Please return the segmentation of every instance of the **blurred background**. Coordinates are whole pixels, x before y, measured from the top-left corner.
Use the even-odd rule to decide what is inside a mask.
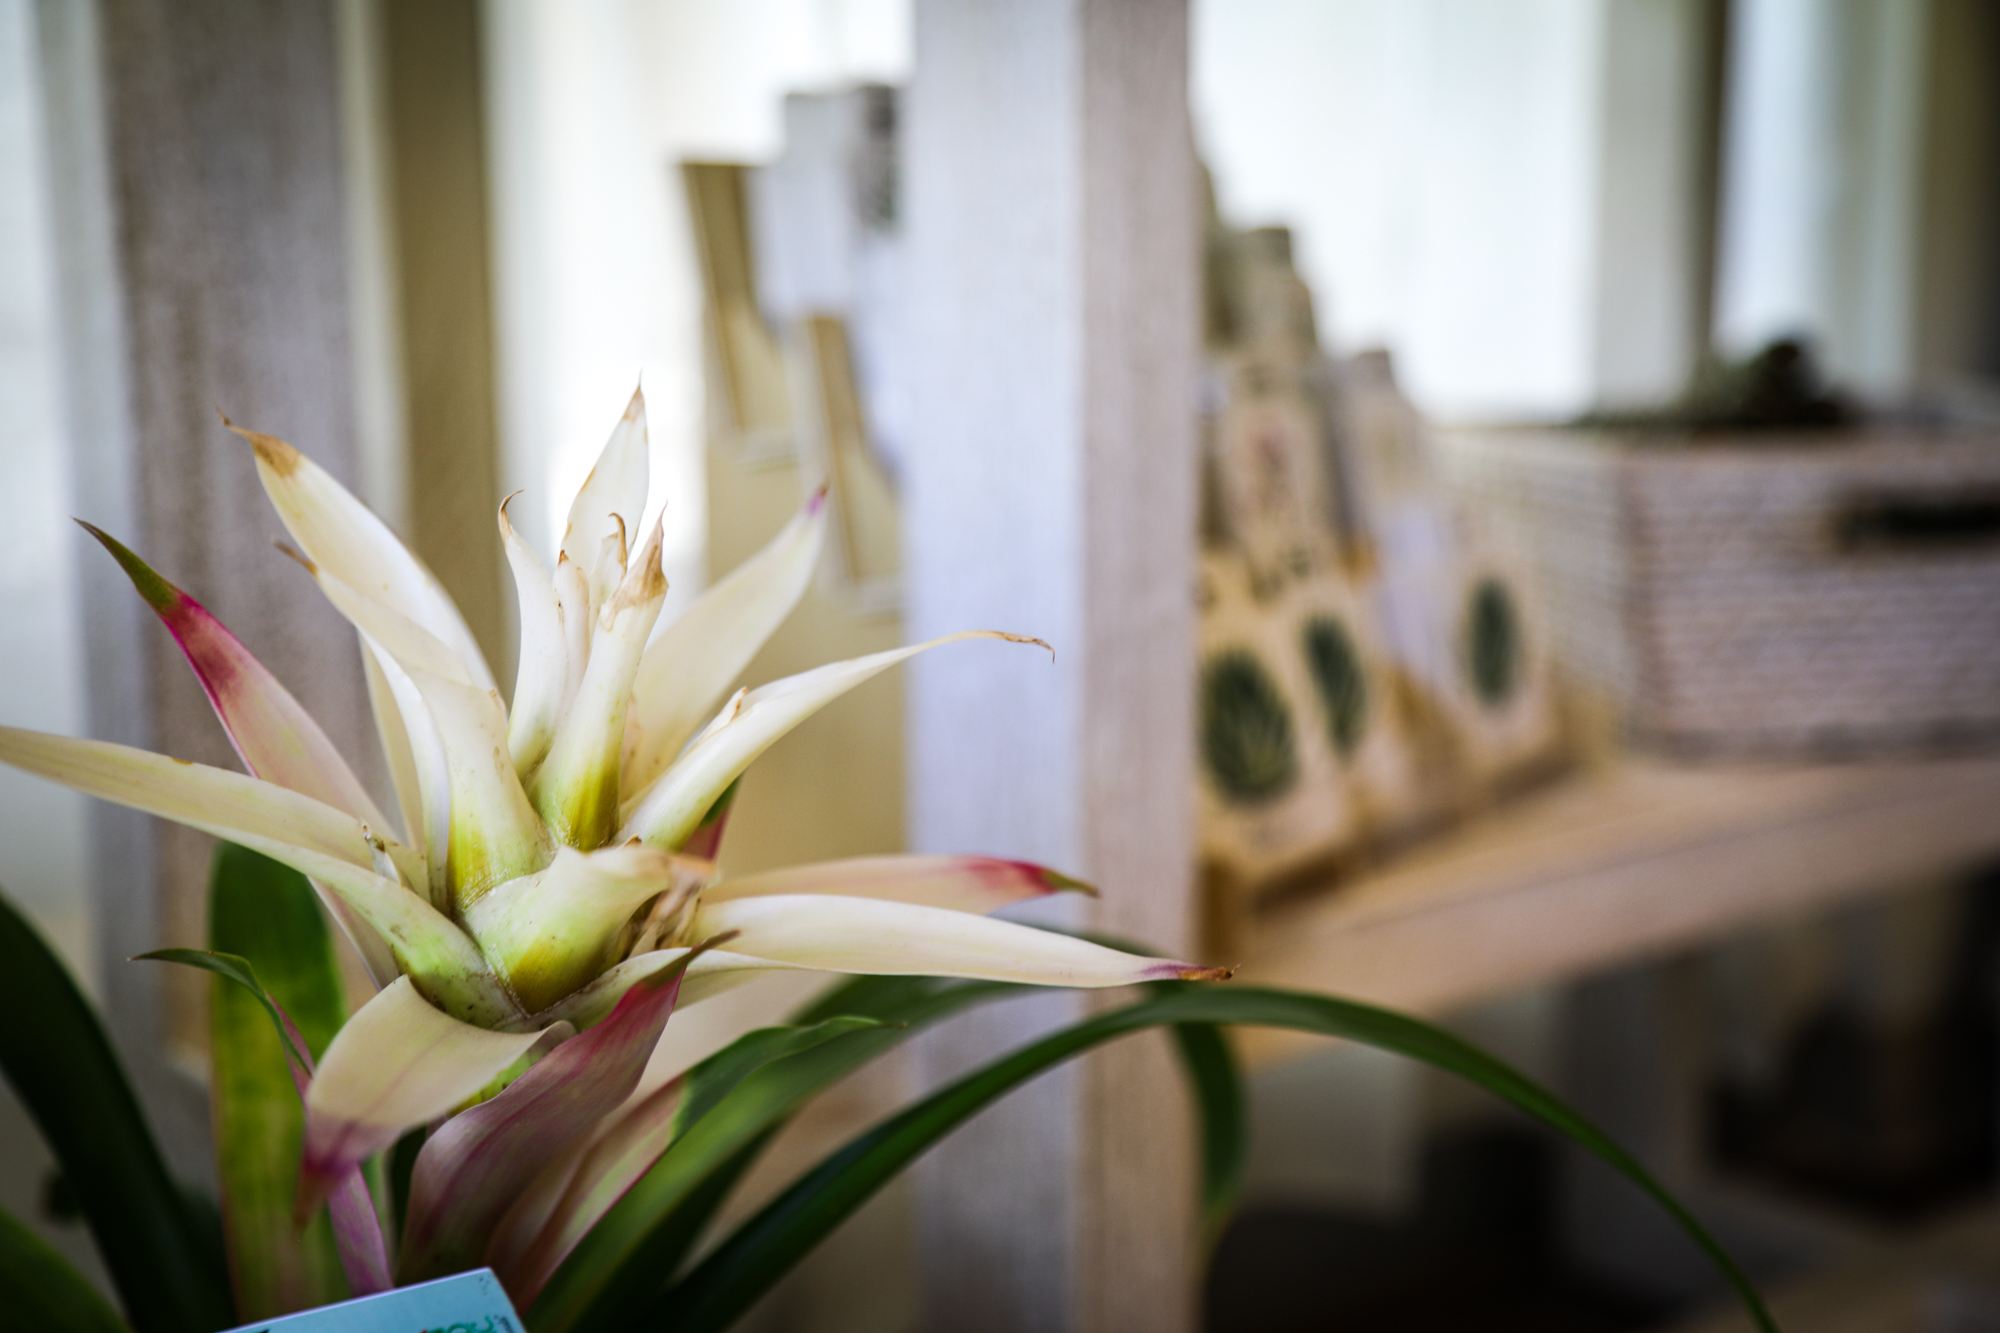
[[[1088,876],[1106,896],[1053,917],[1242,967],[1243,979],[1346,993],[1440,1017],[1574,1100],[1675,1188],[1774,1293],[1787,1327],[1955,1333],[2000,1324],[2000,111],[2000,10],[1978,0],[289,0],[0,0],[0,723],[119,739],[210,763],[234,762],[172,647],[65,515],[120,533],[240,633],[382,781],[348,632],[269,547],[277,527],[217,411],[305,448],[399,530],[455,595],[504,681],[514,627],[492,507],[545,548],[634,382],[644,384],[673,615],[828,485],[835,535],[808,599],[747,672],[749,683],[976,623],[1049,637],[1053,670],[946,656],[864,686],[777,746],[746,778],[725,857],[730,872],[902,848],[1028,855]],[[1170,1067],[1117,1053],[1036,1086],[880,1197],[752,1317],[756,1328],[1733,1329],[1720,1280],[1650,1201],[1481,1096],[1384,1055],[1244,1034],[1255,1139],[1243,1207],[1212,1245],[1193,1236],[1191,1146]],[[180,1171],[206,1172],[204,992],[122,960],[201,937],[207,844],[0,771],[0,882],[37,917],[106,1009]],[[772,1170],[811,1162],[924,1084],[1067,1013],[1051,998],[964,1023],[832,1095],[774,1146]],[[0,1199],[88,1264],[25,1114],[0,1093]],[[667,1039],[692,1055],[802,998],[779,986],[677,1016]]]

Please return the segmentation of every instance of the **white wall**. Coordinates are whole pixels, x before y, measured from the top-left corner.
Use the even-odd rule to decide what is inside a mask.
[[[86,536],[70,522],[69,446],[61,412],[59,345],[34,19],[32,0],[0,0],[0,723],[74,735],[86,733],[81,627],[74,584],[74,563],[95,553]],[[0,768],[0,887],[39,921],[80,977],[94,976],[89,907],[90,888],[85,797],[9,768]]]
[[[1588,270],[1593,52],[1600,6],[1554,0],[1208,0],[1195,6],[1194,95],[1198,139],[1214,175],[1224,216],[1238,226],[1282,221],[1293,225],[1300,267],[1319,300],[1323,334],[1342,347],[1389,345],[1409,386],[1430,410],[1462,415],[1563,411],[1589,392]]]
[[[1568,415],[1603,399],[1644,400],[1677,389],[1691,362],[1691,216],[1676,209],[1692,181],[1697,6],[1686,0],[1197,0],[1193,79],[1197,131],[1226,219],[1236,225],[1291,224],[1302,271],[1319,300],[1322,336],[1341,349],[1389,345],[1406,385],[1430,413],[1457,418]]]
[[[1803,333],[1815,339],[1833,375],[1862,390],[1892,395],[1908,388],[1915,362],[1918,217],[1921,193],[1928,0],[1740,0],[1734,7],[1716,319],[1722,345],[1741,351],[1777,336]]]
[[[668,496],[667,553],[671,611],[702,585],[704,536],[700,290],[676,162],[691,155],[756,162],[777,153],[783,93],[870,78],[900,80],[908,74],[909,30],[907,0],[756,0],[720,5],[693,0],[488,0],[484,9],[495,247],[503,482],[528,489],[522,524],[544,548],[558,535],[571,497],[642,374],[647,391],[655,497]]]
[[[100,554],[72,523],[71,452],[64,402],[42,84],[34,0],[0,0],[0,723],[77,735],[87,733],[82,631],[74,573],[78,559]],[[11,768],[0,768],[0,890],[34,919],[86,989],[97,990],[87,799]],[[84,1230],[48,1220],[39,1201],[54,1164],[29,1115],[10,1090],[0,1081],[0,1207],[32,1227],[104,1291],[109,1281]]]

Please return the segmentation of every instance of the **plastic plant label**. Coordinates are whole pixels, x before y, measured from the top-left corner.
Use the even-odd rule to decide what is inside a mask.
[[[490,1269],[481,1269],[312,1310],[240,1326],[228,1333],[524,1333],[523,1326],[501,1285]]]

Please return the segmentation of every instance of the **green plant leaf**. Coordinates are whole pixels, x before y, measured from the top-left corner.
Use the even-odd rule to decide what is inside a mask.
[[[864,1016],[889,1024],[920,1024],[957,1011],[974,1002],[1034,991],[1032,986],[990,982],[953,983],[922,976],[860,974],[835,985],[792,1015],[789,1021],[800,1026],[814,1024],[836,1016]]]
[[[1198,1023],[1274,1026],[1347,1039],[1405,1055],[1465,1077],[1593,1151],[1660,1203],[1723,1272],[1760,1328],[1775,1333],[1776,1326],[1750,1281],[1706,1229],[1626,1151],[1540,1086],[1478,1048],[1432,1025],[1378,1008],[1324,996],[1268,989],[1180,987],[1131,1006],[1089,1018],[1031,1044],[959,1080],[851,1141],[738,1229],[659,1299],[627,1308],[627,1317],[644,1326],[688,1333],[725,1329],[778,1279],[895,1174],[953,1129],[1002,1095],[1046,1070],[1107,1040],[1155,1025]]]
[[[93,1011],[53,952],[12,904],[0,896],[0,970],[16,994],[33,1000],[17,1021],[0,1026],[0,1067],[39,1127],[75,1195],[135,1328],[142,1333],[208,1333],[235,1323],[226,1272],[213,1261],[198,1226],[168,1173],[140,1108]]]
[[[419,1126],[406,1132],[380,1160],[385,1162],[391,1215],[398,1241],[406,1223],[409,1193],[415,1163],[428,1136],[428,1127]]]
[[[734,1154],[712,1169],[665,1218],[663,1225],[652,1239],[653,1250],[660,1258],[661,1267],[656,1272],[670,1274],[678,1270],[693,1251],[736,1186],[778,1133],[778,1126],[755,1136]],[[531,1323],[530,1327],[539,1333],[539,1326]]]
[[[248,959],[233,953],[182,948],[166,948],[134,956],[133,961],[165,961],[209,972],[239,989],[246,999],[260,1006],[277,1031],[274,1035],[280,1057],[289,1057],[306,1068],[309,1064],[306,1054],[284,1031],[284,1019],[280,1010],[273,1002]]]
[[[569,1173],[546,1171],[514,1195],[512,1209],[495,1233],[484,1255],[520,1305],[531,1304],[553,1271],[605,1215],[679,1138],[757,1069],[850,1032],[882,1026],[877,1020],[847,1015],[807,1027],[774,1027],[753,1031],[625,1108],[607,1122]],[[575,1040],[588,1040],[600,1027]]]
[[[284,1146],[291,1140],[289,1100],[276,1100],[270,1069],[284,1069],[298,1101],[305,1101],[315,1084],[315,1053],[328,1053],[344,1007],[341,982],[322,926],[316,943],[308,904],[294,883],[266,881],[265,873],[290,874],[278,864],[231,847],[249,874],[227,876],[247,891],[228,912],[248,922],[224,933],[258,950],[307,1014],[316,1034],[308,1039],[276,997],[265,989],[249,959],[230,953],[181,949],[158,950],[141,958],[179,963],[208,971],[222,981],[212,1016],[235,1014],[238,1032],[218,1035],[218,1074],[211,1103],[218,1122],[219,1169],[234,1212],[268,1212],[270,1222],[293,1227],[294,1236],[269,1238],[242,1221],[234,1224],[229,1266],[248,1304],[276,1306],[279,1312],[316,1306],[345,1294],[367,1296],[393,1286],[380,1214],[366,1169],[359,1163],[316,1183],[325,1210],[314,1208],[304,1226],[296,1224],[306,1179],[294,1194],[291,1163],[303,1156],[302,1148]],[[344,1284],[326,1276],[312,1233],[322,1220],[329,1226]],[[294,917],[288,925],[282,907],[261,920],[262,906],[289,894]],[[270,1047],[258,1055],[259,1007],[269,1021]],[[216,1251],[225,1251],[221,1212],[212,1207]],[[233,1126],[222,1122],[238,1106],[250,1117]]]
[[[703,1077],[694,1077],[697,1100],[720,1107],[721,1115],[704,1130],[697,1124],[708,1105],[681,1117],[681,1125],[694,1127],[583,1241],[531,1309],[531,1326],[539,1332],[615,1326],[620,1312],[648,1299],[683,1262],[731,1190],[771,1137],[799,1107],[830,1085],[935,1021],[980,1003],[1028,993],[1036,988],[1007,983],[947,981],[928,977],[860,975],[835,986],[791,1017],[801,1032],[842,1019],[866,1018],[883,1025],[864,1043],[849,1038],[829,1046],[819,1059],[784,1060],[762,1071],[739,1096],[714,1097],[737,1088],[716,1075],[766,1037],[753,1033],[709,1060]],[[1233,1205],[1243,1170],[1245,1119],[1234,1059],[1214,1027],[1190,1024],[1176,1030],[1197,1096],[1204,1148],[1204,1212],[1218,1227]],[[1098,942],[1130,951],[1138,946],[1105,937]]]
[[[312,1059],[322,1053],[345,1018],[345,1004],[332,945],[314,890],[300,873],[240,846],[224,843],[217,846],[211,883],[209,933],[215,978],[210,996],[211,1102],[225,1232],[241,1320],[257,1320],[344,1300],[350,1295],[327,1211],[317,1208],[303,1230],[292,1221],[305,1115],[284,1050],[289,1041],[280,1013],[289,1014]]]
[[[884,1027],[882,1020],[856,1015],[838,1015],[807,1026],[778,1026],[751,1031],[690,1069],[684,1077],[684,1089],[673,1121],[676,1138],[683,1135],[718,1105],[746,1078],[767,1065],[850,1033]]]
[[[831,987],[824,995],[791,1016],[794,1023],[809,1028],[843,1018],[866,1017],[909,1036],[936,1019],[974,1005],[1032,991],[1032,987],[1003,983],[946,982],[936,978],[863,974]],[[739,1180],[789,1117],[788,1113],[732,1156],[709,1168],[709,1176],[674,1210],[659,1252],[661,1273],[675,1273],[692,1250]],[[806,1075],[831,1074],[831,1082],[846,1074],[831,1064],[803,1071]],[[801,1096],[799,1106],[818,1093],[815,1088]]]
[[[1004,982],[941,982],[932,978],[864,977],[840,986],[793,1018],[803,1027],[847,1016],[873,1019],[887,1025],[839,1034],[809,1049],[789,1054],[751,1072],[687,1130],[581,1241],[533,1300],[527,1320],[536,1333],[568,1333],[620,1327],[623,1313],[650,1300],[678,1265],[734,1179],[754,1158],[756,1149],[806,1101],[926,1025],[973,1004],[1024,989]],[[720,1175],[729,1177],[719,1189],[712,1184]]]
[[[18,1219],[0,1209],[0,1310],[8,1327],[41,1330],[45,1333],[128,1333],[128,1326],[83,1276],[58,1253]]]
[[[348,1292],[356,1297],[376,1294],[393,1286],[380,1209],[376,1201],[379,1184],[373,1186],[368,1163],[354,1162],[315,1177],[301,1169],[291,1209],[282,1210],[289,1224],[307,1204],[328,1220]],[[321,1043],[310,1044],[281,1005],[263,987],[249,961],[237,955],[170,948],[139,956],[144,959],[182,963],[210,972],[252,1000],[270,1020],[275,1038],[268,1056],[291,1077],[296,1098],[307,1103],[320,1085],[309,1052]],[[281,1154],[260,1150],[256,1162],[275,1168]],[[259,1200],[272,1183],[260,1176],[250,1180]],[[224,1252],[223,1229],[219,1212],[214,1229],[217,1253]],[[310,1136],[304,1133],[298,1157],[302,1167],[309,1164],[305,1150]],[[252,1238],[244,1243],[253,1251],[261,1244]],[[232,1141],[218,1132],[226,1152]],[[244,1011],[254,1029],[254,1010]],[[254,1138],[244,1146],[258,1148]]]
[[[1242,1185],[1248,1153],[1248,1124],[1246,1098],[1237,1061],[1222,1031],[1212,1024],[1177,1024],[1172,1032],[1194,1092],[1199,1115],[1202,1150],[1202,1226],[1205,1245],[1214,1245],[1232,1215]]]

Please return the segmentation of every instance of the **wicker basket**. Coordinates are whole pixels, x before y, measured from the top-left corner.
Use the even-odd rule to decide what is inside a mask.
[[[1875,433],[1644,444],[1573,430],[1450,431],[1440,441],[1451,479],[1534,566],[1559,661],[1570,674],[1609,693],[1635,737],[1683,750],[1784,754],[1900,749],[2000,739],[2000,438]]]

